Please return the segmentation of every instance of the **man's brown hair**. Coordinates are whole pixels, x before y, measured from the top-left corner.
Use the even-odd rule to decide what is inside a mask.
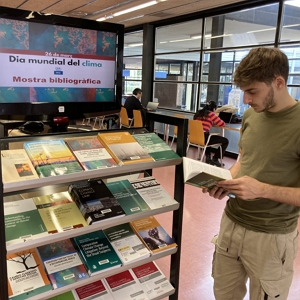
[[[287,56],[283,52],[276,48],[265,48],[261,47],[259,48],[255,48],[250,51],[246,57],[244,57],[238,66],[234,74],[234,82],[236,85],[241,87],[246,86],[254,82],[254,81],[263,82],[270,85],[274,79],[278,76],[282,76],[285,80],[286,84],[288,79],[289,69],[289,65]]]

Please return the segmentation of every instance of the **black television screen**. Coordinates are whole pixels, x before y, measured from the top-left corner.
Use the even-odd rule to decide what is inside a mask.
[[[44,115],[49,116],[64,115],[73,118],[83,117],[87,114],[94,113],[104,114],[111,111],[117,111],[120,107],[121,95],[123,35],[124,31],[123,25],[103,23],[87,20],[51,15],[44,15],[39,13],[0,7],[0,115],[23,115],[27,116]]]

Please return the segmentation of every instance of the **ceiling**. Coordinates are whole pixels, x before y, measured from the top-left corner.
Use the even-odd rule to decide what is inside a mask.
[[[126,27],[130,27],[140,25],[146,23],[156,22],[161,20],[180,16],[222,6],[245,1],[246,0],[215,0],[211,1],[207,0],[156,0],[157,4],[128,13],[117,16],[113,16],[114,13],[122,11],[129,8],[150,2],[154,2],[156,1],[144,0],[45,0],[41,1],[33,0],[0,0],[0,6],[21,9],[31,11],[37,11],[43,13],[48,13],[65,16],[94,20],[105,17],[107,22],[123,24]]]

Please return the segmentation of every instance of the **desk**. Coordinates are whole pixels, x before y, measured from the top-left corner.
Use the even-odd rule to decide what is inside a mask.
[[[222,130],[222,135],[224,138],[225,134],[225,130],[240,132],[241,126],[242,125],[238,123],[236,124],[226,124],[226,126],[225,127],[213,126],[214,128],[218,128]]]

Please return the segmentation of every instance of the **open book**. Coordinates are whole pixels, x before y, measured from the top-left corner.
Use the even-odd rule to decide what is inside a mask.
[[[218,181],[229,179],[233,179],[229,170],[210,165],[202,162],[185,157],[183,157],[183,162],[184,182],[191,185],[202,188],[206,188],[210,190],[212,188],[216,185]],[[234,197],[233,193],[228,196]]]

